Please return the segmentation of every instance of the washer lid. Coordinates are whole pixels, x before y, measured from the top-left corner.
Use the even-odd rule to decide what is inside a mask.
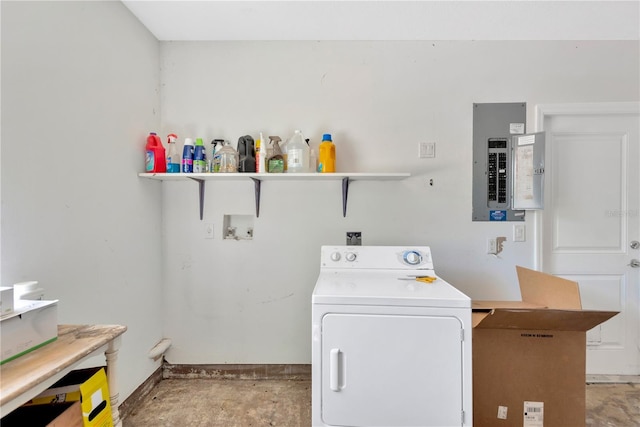
[[[325,270],[320,272],[312,297],[312,303],[318,304],[396,306],[441,307],[471,307],[471,299],[447,282],[433,274],[433,270],[409,271],[377,271],[373,272],[359,271],[335,271]],[[437,277],[433,283],[426,283],[415,280],[416,275]]]

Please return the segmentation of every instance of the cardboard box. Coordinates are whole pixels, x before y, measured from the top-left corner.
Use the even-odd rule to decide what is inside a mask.
[[[0,365],[56,340],[58,331],[57,322],[57,300],[49,301],[21,301],[16,302],[13,312],[0,318]]]
[[[473,409],[474,427],[569,427],[585,425],[586,361],[586,331],[614,316],[618,312],[582,310],[578,283],[517,266],[517,273],[523,301],[473,301]]]
[[[20,407],[15,410],[6,416],[2,418],[2,427],[16,427],[35,426],[58,427],[83,427],[83,422],[80,402],[69,402],[60,404],[25,407]]]
[[[98,367],[72,371],[48,389],[25,404],[26,407],[33,406],[40,406],[55,405],[77,401],[81,403],[83,426],[88,427],[113,427],[113,423],[107,379],[104,368]]]
[[[7,314],[12,312],[14,308],[14,291],[13,287],[0,287],[0,316],[3,316]]]

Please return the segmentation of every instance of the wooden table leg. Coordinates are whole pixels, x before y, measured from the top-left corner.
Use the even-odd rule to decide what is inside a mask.
[[[117,377],[118,377],[117,362],[118,354],[120,346],[120,337],[118,337],[110,342],[105,353],[107,368],[107,378],[109,390],[111,408],[112,412],[113,424],[116,427],[121,427],[122,425],[119,412],[119,391]]]

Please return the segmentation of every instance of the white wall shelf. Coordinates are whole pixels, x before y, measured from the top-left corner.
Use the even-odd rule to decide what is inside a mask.
[[[411,173],[139,173],[138,175],[143,178],[165,181],[176,181],[193,180],[199,183],[199,197],[200,219],[203,220],[204,206],[205,182],[210,180],[221,181],[234,181],[250,179],[254,182],[256,210],[256,217],[259,217],[260,209],[260,195],[261,185],[263,181],[332,181],[342,180],[343,217],[346,217],[349,182],[357,180],[379,181],[400,180],[408,178]]]

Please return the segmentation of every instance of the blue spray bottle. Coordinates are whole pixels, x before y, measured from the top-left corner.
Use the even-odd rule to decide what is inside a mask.
[[[193,173],[193,165],[194,149],[193,140],[190,138],[185,138],[184,149],[183,147],[182,164],[182,173]]]

